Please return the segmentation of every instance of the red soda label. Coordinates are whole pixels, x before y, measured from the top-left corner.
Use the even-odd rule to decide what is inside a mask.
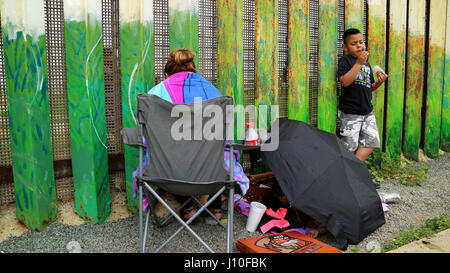
[[[246,144],[249,145],[259,145],[260,143],[259,139],[254,139],[256,140],[250,140],[246,141]]]

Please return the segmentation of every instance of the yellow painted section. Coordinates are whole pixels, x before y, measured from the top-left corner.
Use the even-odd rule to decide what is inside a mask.
[[[363,32],[363,24],[364,4],[364,0],[346,0],[345,3],[345,29],[354,28],[356,28]]]

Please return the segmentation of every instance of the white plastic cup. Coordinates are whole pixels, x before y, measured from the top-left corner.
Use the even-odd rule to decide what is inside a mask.
[[[251,202],[249,214],[247,220],[246,229],[250,232],[255,232],[267,208],[264,204],[257,202],[253,201],[255,202]]]

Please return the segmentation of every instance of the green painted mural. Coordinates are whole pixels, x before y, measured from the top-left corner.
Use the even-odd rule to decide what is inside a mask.
[[[48,96],[48,79],[46,61],[46,42],[43,1],[21,0],[14,1],[0,1],[1,8],[5,75],[8,107],[9,128],[15,193],[17,218],[29,229],[41,231],[57,217],[57,201],[53,166],[49,103]]]
[[[403,117],[404,107],[405,79],[406,33],[407,0],[399,0],[397,1],[390,1],[389,14],[388,14],[390,24],[388,42],[389,42],[388,71],[387,99],[386,120],[386,130],[385,149],[389,156],[396,158],[401,157],[402,145]]]
[[[337,64],[338,19],[345,20],[345,28],[355,27],[361,29],[367,23],[367,47],[370,54],[369,63],[384,68],[389,76],[387,82],[372,93],[374,110],[383,147],[374,152],[375,159],[380,163],[382,150],[392,157],[401,157],[402,151],[406,158],[418,160],[421,147],[427,157],[436,158],[439,154],[439,148],[450,152],[450,0],[366,0],[345,0],[345,18],[338,18],[338,0],[318,0],[319,14],[318,66],[317,125],[321,130],[336,133],[337,91],[336,69]],[[8,116],[11,154],[17,217],[27,228],[40,231],[54,221],[58,212],[53,158],[51,117],[49,99],[46,47],[46,25],[44,13],[50,2],[42,0],[0,0],[6,94],[8,113],[2,108],[2,116]],[[68,104],[70,134],[75,205],[76,212],[87,221],[102,223],[109,217],[111,207],[105,104],[102,22],[102,0],[63,0]],[[155,42],[153,10],[154,0],[119,0],[121,95],[123,128],[136,127],[136,95],[147,91],[155,85]],[[253,120],[260,127],[267,127],[273,119],[272,112],[283,101],[279,100],[279,1],[255,0],[255,46],[254,50],[255,94],[255,105],[267,120]],[[244,105],[244,97],[254,92],[244,93],[244,14],[246,2],[242,0],[217,0],[217,86],[222,93],[233,97],[236,105]],[[306,122],[310,121],[310,21],[314,15],[309,11],[311,0],[281,2],[288,5],[288,95],[287,106],[289,118]],[[168,0],[169,35],[169,50],[182,47],[193,49],[196,53],[195,63],[199,68],[199,10],[205,8],[199,0]],[[138,152],[125,145],[124,150],[127,200],[127,207],[137,214],[137,201],[134,197],[132,174],[138,164]],[[245,109],[239,107],[236,114],[237,124],[242,125],[235,132],[236,139],[243,138]],[[363,19],[363,9],[367,2],[367,22]]]
[[[196,56],[194,60],[196,67],[199,67],[199,7],[198,0],[168,0],[169,26],[169,45],[170,51],[177,48],[187,48],[192,50],[195,52]]]
[[[310,18],[309,13],[309,0],[304,1],[289,1],[288,36],[289,59],[288,70],[288,118],[302,121],[308,123],[309,121],[309,56],[310,52],[309,39],[309,22]]]
[[[450,0],[447,0],[446,38],[445,51],[445,59],[444,82],[443,94],[442,111],[442,117],[441,136],[440,145],[441,149],[445,151],[450,152]]]
[[[387,15],[387,0],[370,0],[367,2],[368,6],[368,25],[367,42],[368,40],[367,49],[370,54],[370,62],[372,66],[378,65],[386,71],[386,33],[387,27],[386,23]],[[385,108],[385,84],[383,83],[376,91],[372,92],[372,96],[373,112],[376,118],[381,145],[383,142],[384,112]],[[373,157],[379,165],[381,162],[381,155],[382,149],[376,149],[373,153]],[[377,78],[375,74],[373,78]]]
[[[428,75],[426,103],[426,110],[424,134],[424,154],[431,158],[436,158],[439,154],[440,141],[441,131],[440,133],[441,125],[442,99],[443,89],[444,61],[445,35],[442,35],[445,33],[447,4],[447,0],[434,0],[430,2],[430,17],[428,57]]]
[[[407,55],[407,65],[406,86],[405,90],[406,94],[405,99],[404,128],[403,151],[405,157],[410,159],[419,160],[419,152],[421,135],[422,119],[421,115],[422,107],[424,84],[425,44],[425,34],[426,0],[418,0],[409,2],[408,31],[407,46],[408,50]]]
[[[84,220],[102,224],[110,214],[110,191],[108,167],[108,156],[106,126],[103,64],[102,35],[102,23],[101,0],[64,0],[64,17],[65,33],[68,105],[69,115],[73,177],[75,193],[75,210]]]
[[[153,23],[153,1],[143,0],[121,0],[119,4],[120,44],[121,68],[122,112],[123,128],[137,128],[136,117],[137,94],[146,92],[153,87],[155,82],[154,74],[154,46]],[[134,189],[132,175],[139,163],[139,154],[137,149],[124,145],[125,169],[127,200],[128,207],[133,213],[138,213],[138,199],[134,197]]]
[[[319,79],[318,102],[318,128],[331,133],[336,133],[337,99],[337,73],[337,55],[338,27],[338,0],[319,0],[319,53]]]
[[[345,29],[352,28],[356,28],[360,30],[362,33],[364,30],[363,26],[364,4],[364,0],[346,0],[345,3]]]
[[[244,106],[243,60],[243,0],[217,0],[217,7],[217,87],[224,95],[233,96],[235,105],[239,105]],[[245,132],[245,118],[243,108],[236,108],[235,119],[236,128],[235,133],[235,139],[243,139]]]
[[[262,0],[256,0],[255,3],[255,104],[258,111],[258,128],[269,128],[272,119],[271,115],[272,111],[272,106],[278,106],[278,85],[279,81],[278,76],[278,33],[279,29],[278,18],[278,1],[269,2]]]

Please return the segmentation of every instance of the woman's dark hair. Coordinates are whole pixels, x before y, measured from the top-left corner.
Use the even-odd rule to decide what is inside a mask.
[[[196,69],[194,61],[195,54],[192,50],[184,48],[174,49],[170,54],[164,69],[164,73],[167,73],[169,76],[179,72],[192,72],[196,73]]]
[[[350,28],[350,29],[345,30],[343,34],[343,42],[346,43],[346,40],[348,36],[361,33],[359,29],[354,28]]]

